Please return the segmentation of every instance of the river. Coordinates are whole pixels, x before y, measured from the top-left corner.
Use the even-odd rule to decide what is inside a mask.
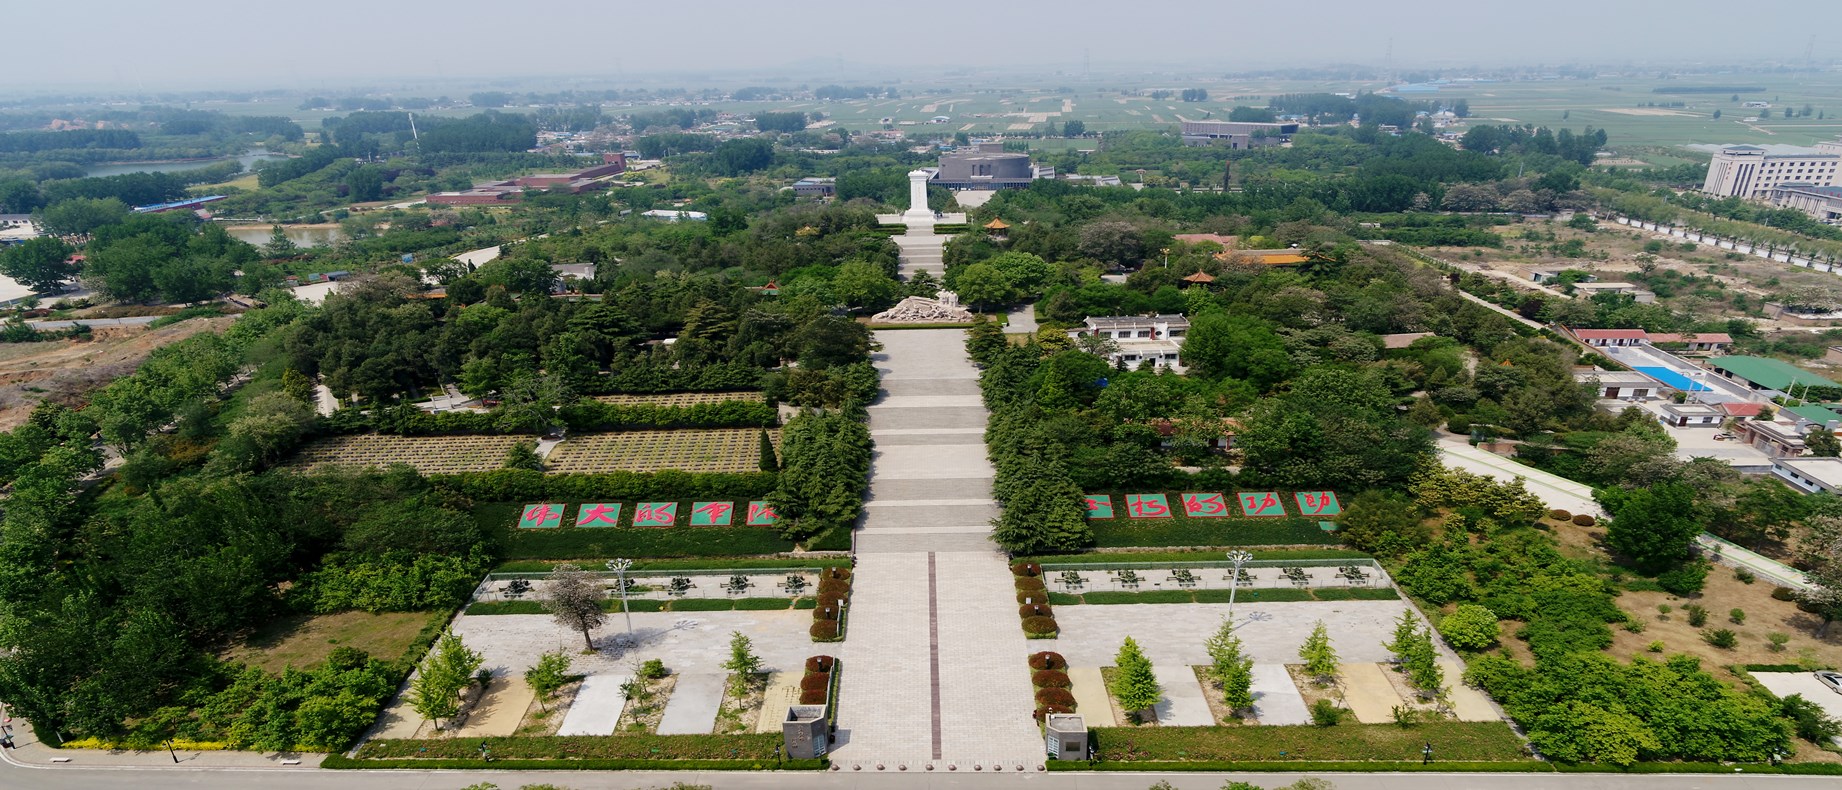
[[[219,164],[234,159],[242,164],[246,171],[252,169],[256,162],[288,158],[284,155],[271,153],[263,149],[252,149],[239,156],[175,162],[124,162],[99,164],[88,167],[85,172],[86,177],[110,176],[144,172],[174,172],[197,169]]]

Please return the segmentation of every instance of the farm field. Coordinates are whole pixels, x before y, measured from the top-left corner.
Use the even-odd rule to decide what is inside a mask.
[[[760,428],[737,429],[695,429],[660,431],[637,431],[583,435],[566,440],[551,452],[546,462],[547,470],[557,473],[597,473],[617,471],[648,472],[671,469],[693,472],[751,472],[760,470]],[[778,449],[779,430],[768,430],[770,439]]]
[[[290,463],[292,467],[306,471],[335,466],[360,466],[383,467],[398,463],[408,464],[424,475],[487,471],[503,467],[509,450],[518,443],[534,441],[534,436],[424,436],[416,437],[367,434],[324,438],[314,441],[301,450]]]

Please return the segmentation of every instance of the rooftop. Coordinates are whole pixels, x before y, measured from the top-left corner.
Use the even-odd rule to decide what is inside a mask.
[[[1091,316],[1084,319],[1087,326],[1094,329],[1151,328],[1156,324],[1167,324],[1175,328],[1187,328],[1190,324],[1185,316],[1177,314],[1150,316]]]
[[[1582,340],[1605,339],[1609,340],[1618,339],[1628,339],[1643,340],[1649,337],[1648,333],[1641,329],[1573,329],[1573,334]]]
[[[1766,404],[1749,402],[1726,402],[1719,405],[1721,409],[1730,416],[1751,417],[1759,415]]]
[[[1738,377],[1763,387],[1783,391],[1792,385],[1805,385],[1835,387],[1837,383],[1827,378],[1775,359],[1747,356],[1727,356],[1714,359],[1711,364],[1715,369],[1727,371]]]
[[[1824,407],[1812,404],[1798,406],[1788,406],[1781,409],[1785,413],[1795,415],[1799,418],[1820,425],[1826,425],[1831,421],[1842,422],[1842,415]]]
[[[1588,371],[1575,371],[1574,376],[1575,380],[1582,382],[1596,378],[1602,386],[1606,385],[1625,386],[1629,385],[1644,386],[1652,386],[1656,383],[1648,376],[1642,373],[1631,371],[1613,371],[1592,370]]]
[[[1842,488],[1842,458],[1828,457],[1793,457],[1774,460],[1774,465],[1795,472],[1803,478],[1817,482],[1826,488]]]

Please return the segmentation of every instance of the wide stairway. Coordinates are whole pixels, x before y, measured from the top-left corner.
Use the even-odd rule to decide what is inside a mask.
[[[1006,559],[988,537],[997,509],[989,491],[993,474],[982,439],[987,416],[979,394],[976,369],[965,355],[963,329],[882,331],[875,336],[884,349],[873,358],[881,374],[881,396],[869,410],[869,426],[877,447],[864,519],[856,536],[857,563],[845,648],[835,764],[841,771],[888,772],[1035,770],[1043,761],[1041,736],[1031,715],[1034,705],[1026,660],[1029,650],[1021,631]]]

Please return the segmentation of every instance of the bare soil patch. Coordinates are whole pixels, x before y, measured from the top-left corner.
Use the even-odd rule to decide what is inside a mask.
[[[393,661],[409,648],[422,628],[436,615],[425,612],[378,613],[342,612],[322,615],[295,615],[278,618],[225,651],[223,658],[249,664],[271,672],[278,672],[286,667],[304,668],[322,662],[335,648],[354,647],[380,660]]]
[[[0,345],[0,430],[9,430],[23,424],[40,401],[49,400],[71,407],[85,402],[88,393],[134,371],[153,350],[206,331],[219,331],[234,319],[227,317],[195,319],[153,330],[138,326],[98,328],[89,340],[68,340]]]
[[[734,681],[736,676],[732,674],[726,684],[724,697],[720,705],[714,731],[718,735],[748,734],[753,732],[763,708],[769,673],[756,673],[748,676],[739,693]]]
[[[1304,664],[1287,664],[1286,669],[1294,684],[1300,692],[1308,709],[1321,699],[1330,701],[1347,712],[1349,708],[1343,697],[1340,684],[1335,682],[1327,685],[1320,685],[1316,678],[1306,673]]]
[[[662,678],[649,680],[636,676],[633,681],[637,686],[629,698],[616,724],[616,733],[655,733],[679,676],[674,673]]]

